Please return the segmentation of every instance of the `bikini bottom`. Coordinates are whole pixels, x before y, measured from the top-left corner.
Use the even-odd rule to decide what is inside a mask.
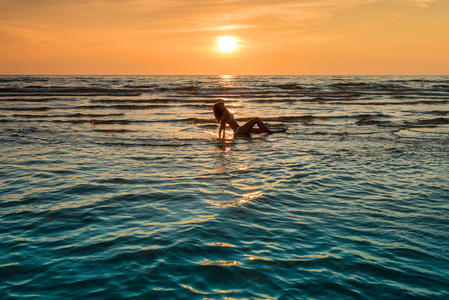
[[[236,129],[235,134],[236,135],[238,135],[238,131],[240,130],[241,126],[240,126]]]

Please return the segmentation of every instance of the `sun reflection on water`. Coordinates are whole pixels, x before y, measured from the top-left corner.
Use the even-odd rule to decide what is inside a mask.
[[[247,193],[242,195],[242,197],[236,200],[227,202],[225,201],[208,201],[214,205],[223,206],[234,207],[239,206],[246,203],[249,203],[263,196],[263,193],[260,191],[254,191],[256,192]]]
[[[241,265],[241,263],[237,261],[215,261],[207,260],[207,259],[203,261],[198,264],[210,266],[232,266]]]
[[[243,197],[240,201],[241,203],[245,203],[259,198],[263,195],[263,193],[259,191],[255,191],[255,192],[248,193],[243,195]]]
[[[252,170],[253,166],[246,158],[244,154],[239,151],[235,152],[238,148],[238,143],[231,141],[230,142],[218,143],[215,144],[216,151],[213,174],[217,177],[217,181],[223,194],[221,195],[213,194],[216,196],[214,200],[206,201],[213,205],[233,207],[248,203],[260,198],[264,195],[261,185],[258,179],[254,178],[250,169]],[[255,181],[258,183],[254,185]]]
[[[231,75],[221,75],[220,78],[221,79],[219,83],[221,87],[230,88],[234,86],[235,80],[235,76]]]

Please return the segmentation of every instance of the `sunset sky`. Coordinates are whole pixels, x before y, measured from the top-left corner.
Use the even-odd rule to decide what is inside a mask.
[[[279,74],[312,74],[443,75],[449,74],[449,0],[441,0],[248,0],[0,0],[0,74],[124,74],[148,75],[157,74],[243,74],[248,75]],[[221,36],[233,37],[235,42],[225,51],[221,51],[217,43]]]

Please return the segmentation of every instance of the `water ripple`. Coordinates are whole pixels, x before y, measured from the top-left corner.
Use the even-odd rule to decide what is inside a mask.
[[[230,299],[380,299],[443,299],[448,298],[449,234],[447,123],[447,77],[228,77],[224,83],[220,76],[159,77],[131,76],[62,77],[0,76],[0,143],[0,214],[0,299],[49,298]],[[259,115],[273,127],[290,126],[284,134],[251,136],[221,141],[216,138],[217,127],[209,106],[223,100],[242,122]]]

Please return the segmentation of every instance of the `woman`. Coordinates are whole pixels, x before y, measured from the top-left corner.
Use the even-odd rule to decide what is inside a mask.
[[[231,127],[234,132],[234,136],[242,135],[246,135],[250,133],[263,133],[265,132],[270,134],[277,132],[285,132],[286,128],[280,131],[272,131],[257,117],[252,119],[245,124],[241,126],[237,123],[235,119],[233,114],[226,108],[223,102],[220,102],[213,105],[213,111],[217,122],[220,126],[219,131],[219,138],[225,138],[225,128],[227,123]],[[252,128],[257,124],[259,128]]]

